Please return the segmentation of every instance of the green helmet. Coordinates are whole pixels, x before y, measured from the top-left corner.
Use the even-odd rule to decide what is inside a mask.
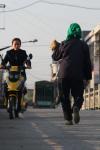
[[[80,39],[81,37],[81,26],[80,28],[79,24],[75,23],[72,23],[69,27],[67,31],[67,40],[69,40],[73,38],[77,38]]]

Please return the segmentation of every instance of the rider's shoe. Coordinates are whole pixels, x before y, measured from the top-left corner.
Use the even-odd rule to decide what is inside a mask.
[[[19,116],[18,111],[15,111],[15,118],[19,118]]]
[[[9,113],[9,117],[10,119],[14,119],[14,118],[12,113]]]

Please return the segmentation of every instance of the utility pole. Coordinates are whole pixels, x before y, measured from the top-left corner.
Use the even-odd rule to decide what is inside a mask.
[[[2,107],[4,102],[4,98],[3,89],[3,79],[2,81],[3,75],[3,70],[0,70],[0,107]],[[5,4],[0,4],[0,8],[4,8],[3,9],[5,8]],[[2,29],[0,26],[0,30],[4,30],[6,28],[2,27]],[[1,59],[1,58],[0,57],[0,59]]]
[[[6,6],[5,4],[0,4],[0,8],[4,8],[3,9],[2,13],[4,13],[4,10]],[[0,27],[0,30],[4,30],[6,28],[4,27]]]

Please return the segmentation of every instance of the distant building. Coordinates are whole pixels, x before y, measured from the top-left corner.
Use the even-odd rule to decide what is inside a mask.
[[[98,25],[90,32],[89,33],[84,39],[86,41],[89,46],[90,50],[90,55],[93,69],[92,74],[92,79],[90,83],[90,86],[85,89],[84,94],[84,103],[82,109],[100,109],[100,25]]]
[[[84,40],[86,36],[91,32],[89,31],[82,31],[82,40]]]
[[[91,87],[93,88],[96,84],[100,84],[100,25],[98,25],[90,32],[89,33],[85,38],[85,40],[89,46],[90,50],[90,54],[93,68],[92,76]]]

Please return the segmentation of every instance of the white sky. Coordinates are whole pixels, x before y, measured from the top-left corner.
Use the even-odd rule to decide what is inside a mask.
[[[68,27],[71,23],[75,22],[79,23],[83,31],[84,30],[91,30],[98,24],[100,24],[100,10],[93,10],[77,8],[65,6],[47,4],[45,3],[40,3],[43,1],[41,0],[41,2],[31,6],[24,9],[19,10],[10,12],[0,13],[0,27],[5,27],[5,30],[0,30],[0,48],[10,45],[13,38],[15,37],[19,37],[23,41],[27,41],[32,40],[36,38],[38,41],[37,43],[33,43],[23,44],[22,47],[23,49],[27,50],[27,53],[32,53],[34,56],[32,62],[32,70],[28,71],[27,76],[28,74],[27,86],[32,88],[33,86],[34,81],[39,80],[50,80],[50,76],[51,72],[50,73],[51,54],[49,46],[51,41],[56,38],[59,42],[60,41],[64,40],[66,37],[66,31]],[[91,7],[100,8],[100,0],[47,0],[50,2],[64,3],[68,4],[84,6],[87,7]],[[4,4],[7,6],[6,7],[5,11],[10,10],[16,9],[30,4],[38,0],[0,0],[0,4]],[[0,11],[2,11],[1,7]]]

